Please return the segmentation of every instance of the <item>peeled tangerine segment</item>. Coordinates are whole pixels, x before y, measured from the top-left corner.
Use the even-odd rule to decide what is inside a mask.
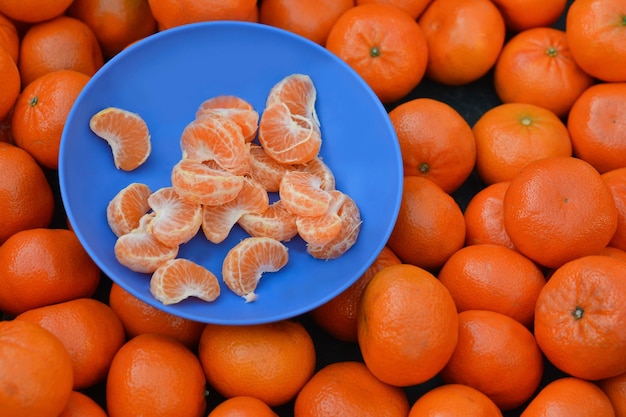
[[[117,260],[123,265],[136,272],[145,273],[152,273],[161,265],[167,261],[175,258],[178,254],[179,247],[175,246],[171,247],[164,244],[154,237],[154,235],[148,231],[149,223],[152,218],[152,214],[145,214],[140,221],[140,226],[136,229],[119,237],[114,246],[114,252]]]
[[[261,213],[249,213],[242,215],[238,221],[239,226],[251,236],[256,237],[269,237],[281,241],[288,241],[297,235],[296,217],[284,208],[281,201],[277,200],[270,205],[267,210]]]
[[[210,271],[203,266],[189,260],[181,258],[177,258],[168,261],[161,265],[153,274],[150,281],[150,291],[155,298],[165,305],[178,303],[189,297],[196,297],[208,302],[214,301],[220,294],[220,286],[217,277]]]
[[[138,114],[119,108],[113,107],[109,107],[100,111],[92,116],[89,123],[90,129],[98,136],[105,140],[111,148],[116,168],[126,171],[131,171],[137,168],[145,162],[150,154],[151,150],[151,136],[147,125],[143,119]]]
[[[224,170],[212,167],[204,163],[187,159],[183,159],[176,164],[172,169],[171,174],[171,179],[172,185],[180,196],[186,201],[206,205],[217,205],[225,203],[234,199],[242,188],[244,182],[243,177]]]
[[[149,231],[160,241],[169,246],[177,246],[186,243],[194,237],[198,232],[201,226],[202,220],[202,207],[200,204],[187,202],[179,195],[173,187],[162,187],[149,196],[148,201],[153,213],[153,218],[149,225]]]
[[[138,227],[141,217],[147,213],[150,209],[148,202],[148,198],[152,193],[150,188],[145,184],[136,182],[128,185],[117,193],[110,201],[107,207],[107,221],[112,231],[117,237],[130,232]]]
[[[202,206],[202,229],[207,239],[213,243],[218,244],[225,240],[228,236],[233,227],[244,214],[251,213],[261,213],[268,209],[269,205],[269,196],[263,187],[255,181],[244,176],[244,185],[236,198],[224,204],[212,206],[206,205]]]
[[[330,191],[331,199],[328,210],[324,215],[313,217],[297,217],[296,221],[297,231],[301,238],[310,245],[324,245],[332,241],[340,232],[342,224],[342,220],[339,213],[345,202],[346,196],[341,192],[337,190]]]
[[[339,209],[338,214],[341,219],[341,227],[337,235],[331,240],[324,244],[307,244],[307,252],[315,258],[327,260],[338,258],[346,252],[355,244],[359,234],[362,222],[359,209],[355,201],[345,193],[343,203]]]
[[[309,75],[295,73],[285,77],[272,87],[268,95],[266,102],[266,108],[274,104],[274,103],[281,102],[286,104],[292,114],[301,116],[312,119],[314,123],[314,128],[319,128],[319,122],[315,108],[316,96],[317,92],[312,80]]]
[[[288,261],[288,251],[287,247],[277,240],[265,237],[248,237],[241,241],[228,252],[223,262],[222,273],[223,279],[228,288],[236,294],[244,298],[247,303],[256,300],[257,296],[254,292],[263,273],[268,272],[276,272],[286,265]]]
[[[313,173],[296,171],[288,171],[282,178],[279,189],[279,196],[285,208],[293,214],[297,216],[308,216],[313,217],[325,214],[328,210],[331,199],[331,195],[326,191],[321,188],[321,179]]]

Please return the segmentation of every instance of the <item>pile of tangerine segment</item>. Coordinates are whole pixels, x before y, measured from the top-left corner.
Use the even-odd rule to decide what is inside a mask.
[[[307,252],[315,258],[328,260],[341,256],[355,244],[361,227],[360,211],[353,199],[336,188],[334,174],[319,156],[322,140],[320,125],[315,108],[316,90],[310,76],[292,73],[271,87],[262,116],[245,100],[237,96],[223,95],[210,98],[200,104],[193,121],[184,128],[180,140],[182,158],[171,170],[171,186],[152,191],[145,183],[131,183],[116,194],[107,207],[107,221],[117,238],[114,250],[119,262],[133,271],[152,274],[149,288],[155,298],[165,304],[177,303],[190,296],[213,302],[220,294],[220,285],[215,274],[197,263],[178,257],[179,247],[189,241],[201,230],[209,242],[222,243],[237,224],[250,235],[229,250],[223,262],[222,277],[228,288],[248,302],[256,299],[255,290],[263,273],[279,271],[288,262],[288,249],[283,243],[298,235],[307,243]],[[120,108],[110,107],[95,114],[90,121],[91,130],[110,144],[117,169],[131,171],[145,162],[151,151],[149,128],[139,115]],[[277,193],[278,199],[270,203],[269,193]]]

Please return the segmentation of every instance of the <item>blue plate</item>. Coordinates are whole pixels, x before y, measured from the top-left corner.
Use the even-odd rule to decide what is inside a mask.
[[[400,149],[386,110],[369,87],[349,66],[322,47],[301,37],[273,27],[248,22],[206,22],[179,27],[158,33],[131,46],[116,56],[94,75],[76,100],[62,136],[59,165],[60,190],[68,218],[81,242],[105,275],[142,300],[165,311],[200,322],[223,324],[255,324],[280,320],[303,314],[336,296],[361,276],[383,248],[397,218],[402,191],[402,166]],[[284,77],[294,73],[302,73],[311,76],[317,90],[316,106],[322,129],[321,157],[335,174],[337,188],[351,196],[360,207],[363,223],[357,243],[340,258],[327,261],[315,259],[307,254],[304,242],[298,236],[288,243],[290,261],[280,272],[264,274],[257,288],[258,299],[250,303],[235,295],[222,283],[222,293],[215,302],[207,303],[193,298],[165,307],[149,293],[149,275],[132,272],[117,261],[113,250],[116,239],[106,221],[106,206],[116,193],[132,182],[144,182],[153,190],[170,185],[170,170],[181,158],[179,138],[183,129],[193,118],[200,103],[210,97],[222,94],[239,95],[262,112],[269,89]],[[149,126],[152,137],[152,153],[142,166],[130,173],[116,170],[109,145],[90,131],[88,123],[93,114],[110,105],[139,113]],[[221,278],[221,265],[227,251],[247,235],[237,225],[226,241],[218,245],[210,243],[201,233],[180,248],[179,256],[203,264]]]

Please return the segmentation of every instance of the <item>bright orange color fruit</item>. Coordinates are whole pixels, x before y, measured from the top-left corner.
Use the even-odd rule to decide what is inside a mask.
[[[505,228],[517,250],[539,264],[551,268],[556,268],[571,260],[587,255],[597,254],[611,239],[617,227],[617,209],[610,190],[597,171],[589,164],[579,159],[571,157],[551,157],[532,162],[522,169],[511,181],[504,197],[503,204]]]
[[[615,411],[615,417],[624,417],[626,414],[626,372],[597,382],[598,385],[608,397]]]
[[[7,51],[13,59],[14,63],[18,64],[19,53],[19,49],[20,35],[14,22],[0,12],[0,47]]]
[[[554,112],[534,104],[526,103],[504,103],[491,108],[482,114],[474,124],[473,129],[476,145],[476,171],[485,184],[492,184],[497,182],[510,181],[523,168],[532,161],[548,157],[565,156],[572,156],[572,146],[568,130],[564,123]]]
[[[486,310],[495,311],[511,317],[528,327],[532,326],[536,301],[546,281],[540,268],[533,262],[520,253],[501,245],[493,244],[478,244],[465,247],[454,253],[443,266],[439,272],[438,277],[440,281],[449,291],[456,305],[459,312],[467,310]]]
[[[571,107],[580,94],[593,84],[595,80],[578,66],[571,53],[567,41],[565,31],[549,27],[538,27],[520,32],[506,43],[502,49],[494,68],[494,85],[498,96],[504,103],[528,103],[537,105],[553,112],[560,117],[566,117]]]
[[[296,222],[296,217],[284,207],[282,201],[278,200],[269,205],[269,207],[262,213],[247,213],[242,215],[238,221],[238,225],[252,237],[266,237],[275,239],[281,241],[289,241],[298,234]]]
[[[63,411],[56,417],[107,417],[106,413],[100,405],[93,399],[80,391],[73,390]]]
[[[202,102],[199,106],[196,112],[196,119],[204,115],[217,114],[231,119],[241,128],[245,141],[250,142],[255,139],[258,128],[259,115],[252,105],[244,99],[240,97],[232,95],[219,95],[210,98]]]
[[[440,372],[449,360],[457,343],[457,329],[458,317],[456,307],[448,289],[430,273],[414,265],[402,264],[387,266],[375,274],[362,293],[358,314],[358,342],[364,362],[375,377],[388,384],[398,386],[408,386],[426,382]]]
[[[249,302],[255,301],[257,297],[255,291],[263,274],[267,272],[274,272],[278,271],[287,264],[289,256],[287,247],[279,241],[268,237],[249,237],[242,240],[228,251],[223,261],[222,270],[222,278],[229,289]]]
[[[148,0],[151,11],[158,23],[159,31],[186,24],[206,21],[223,20],[256,21],[258,17],[257,0],[157,0]]]
[[[456,110],[446,103],[431,98],[417,98],[401,104],[388,113],[399,141],[402,157],[405,176],[415,175],[430,179],[442,188],[445,192],[450,193],[458,189],[469,176],[474,168],[476,157],[476,146],[472,129],[468,123]]]
[[[132,182],[121,190],[112,198],[107,206],[107,222],[114,233],[118,237],[131,231],[139,227],[140,219],[151,210],[148,199],[152,193],[151,189],[144,183]]]
[[[139,114],[123,109],[115,107],[108,107],[98,112],[91,117],[89,124],[90,129],[98,136],[106,141],[111,148],[113,158],[116,168],[126,171],[131,171],[142,165],[147,159],[151,152],[151,137],[149,129],[146,123]]]
[[[623,353],[626,342],[626,331],[623,325],[626,315],[626,307],[622,301],[626,292],[626,282],[623,278],[626,271],[626,262],[606,256],[584,256],[569,262],[557,269],[550,277],[539,296],[537,301],[534,326],[534,331],[537,342],[545,355],[556,367],[575,377],[591,380],[598,380],[608,378],[626,372],[626,357]]]
[[[279,186],[279,194],[283,207],[296,216],[306,216],[310,217],[321,216],[328,212],[329,206],[332,198],[330,193],[321,188],[321,179],[315,174],[293,170],[285,172]]]
[[[52,189],[43,170],[28,152],[12,144],[0,142],[0,163],[3,173],[0,177],[0,216],[3,220],[0,224],[0,245],[6,241],[12,235],[22,230],[49,226],[53,217],[55,206],[55,202]]]
[[[101,271],[85,250],[73,231],[64,229],[34,228],[15,233],[0,246],[0,275],[2,275],[2,284],[0,288],[0,310],[9,315],[16,315],[31,309],[84,297],[91,297],[95,292],[100,281]]]
[[[420,16],[430,3],[433,0],[355,0],[356,5],[366,4],[373,3],[383,3],[391,5],[397,7],[406,12],[412,17],[416,19]]]
[[[15,320],[27,321],[39,325],[54,335],[63,343],[71,358],[74,376],[73,381],[73,389],[79,389],[88,388],[105,380],[113,357],[117,351],[125,343],[125,335],[123,326],[115,312],[105,303],[92,298],[83,297],[60,303],[31,309],[18,315]]]
[[[25,0],[17,2],[3,2],[0,6],[0,12],[11,18],[21,22],[34,23],[51,19],[63,14],[68,7],[72,2],[72,0]]]
[[[538,417],[548,415],[546,414],[576,417],[581,417],[591,415],[599,417],[612,417],[616,416],[615,412],[608,397],[604,394],[602,390],[592,382],[577,378],[565,376],[549,383],[538,392],[537,394],[523,410],[520,417]]]
[[[401,388],[384,383],[375,377],[362,362],[350,361],[341,361],[329,364],[317,371],[297,395],[294,407],[294,417],[326,417],[356,415],[366,417],[406,417],[409,410],[409,403],[406,395]]]
[[[504,19],[507,30],[514,33],[537,27],[545,27],[552,26],[559,18],[565,10],[568,4],[568,0],[492,0],[494,4],[498,7]]]
[[[498,244],[513,249],[515,248],[504,226],[503,209],[503,201],[509,182],[498,182],[487,186],[479,191],[471,198],[466,207],[464,212],[464,216],[466,227],[466,236],[465,245],[484,244]]]
[[[314,373],[316,354],[312,339],[305,327],[299,321],[285,320],[265,324],[253,325],[221,325],[207,324],[201,336],[198,352],[209,385],[227,398],[238,396],[252,396],[261,400],[272,407],[284,404],[293,399]]]
[[[417,21],[423,32],[428,48],[428,64],[426,70],[426,76],[439,83],[454,86],[467,84],[478,79],[487,73],[494,65],[504,43],[506,30],[502,15],[493,3],[489,0],[433,0],[421,15]]]
[[[162,187],[154,192],[148,197],[147,201],[151,209],[148,230],[154,237],[162,243],[171,247],[175,247],[188,242],[198,233],[202,223],[202,208],[200,204],[190,203],[184,200],[176,191],[173,187]]]
[[[201,265],[189,260],[182,258],[177,258],[167,261],[159,266],[152,275],[150,281],[150,292],[155,298],[165,305],[178,303],[189,297],[196,297],[208,302],[214,301],[220,295],[220,287],[217,277],[210,271]]]
[[[406,12],[392,5],[375,3],[359,5],[347,10],[334,24],[327,38],[326,48],[343,60],[361,76],[383,103],[391,103],[403,97],[415,88],[423,78],[429,58],[430,51],[422,30],[413,17]]]
[[[182,159],[172,168],[171,175],[171,179],[172,185],[179,195],[185,200],[190,203],[198,203],[204,205],[220,205],[235,199],[243,187],[244,183],[243,176],[232,173],[226,170],[197,161],[188,159]]]
[[[211,410],[207,417],[279,417],[267,404],[257,398],[250,396],[236,396],[224,400]]]
[[[514,409],[530,399],[540,384],[544,368],[542,354],[530,330],[514,319],[500,313],[484,310],[467,310],[458,314],[458,342],[450,359],[440,374],[445,383],[455,383],[468,385],[484,393],[503,411]]]
[[[412,406],[408,417],[447,416],[484,417],[502,417],[502,412],[490,398],[480,391],[467,385],[459,384],[444,384],[430,390],[417,399],[417,400]]]
[[[12,118],[12,131],[16,144],[28,152],[43,166],[50,169],[57,169],[58,165],[61,137],[69,114],[78,96],[90,79],[89,75],[73,70],[60,70],[47,73],[34,80],[24,88],[15,105]]]
[[[16,63],[8,51],[7,51],[2,47],[0,47],[0,75],[3,80],[3,93],[0,97],[0,120],[3,120],[11,111],[14,105],[17,100],[21,90],[21,77]]]
[[[63,344],[52,334],[38,325],[24,321],[13,320],[11,321],[0,321],[0,366],[3,370],[0,374],[0,412],[3,416],[22,417],[42,416],[55,417],[60,414],[72,393],[73,373],[71,359]]]
[[[171,337],[159,334],[142,334],[131,339],[118,350],[112,361],[106,383],[106,404],[109,417],[121,417],[133,415],[149,415],[153,417],[170,417],[174,415],[181,417],[203,417],[206,406],[205,394],[206,380],[198,357],[181,343]]]
[[[606,172],[601,176],[609,188],[614,199],[618,211],[617,218],[617,223],[618,223],[616,231],[609,243],[610,246],[626,251],[626,167]]]

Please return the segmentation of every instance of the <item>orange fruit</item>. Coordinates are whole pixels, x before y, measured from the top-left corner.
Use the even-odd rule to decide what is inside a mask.
[[[279,417],[266,403],[254,397],[248,396],[238,396],[236,397],[232,397],[223,401],[210,411],[207,417]]]
[[[430,3],[433,0],[356,0],[356,5],[366,4],[373,3],[383,3],[391,5],[397,7],[406,12],[415,19],[417,19]]]
[[[250,162],[249,177],[261,184],[264,189],[269,192],[278,192],[280,187],[280,183],[284,174],[294,166],[280,163],[273,158],[269,156],[263,147],[253,144],[250,149]]]
[[[113,358],[106,383],[106,404],[109,417],[118,417],[134,415],[149,415],[155,417],[175,416],[184,417],[203,417],[206,406],[205,394],[206,382],[200,362],[196,355],[175,339],[161,334],[141,334],[131,339],[122,346]]]
[[[539,386],[543,372],[543,357],[531,332],[519,322],[504,314],[485,310],[467,310],[458,314],[458,342],[450,359],[440,374],[444,382],[468,385],[484,393],[503,411],[514,409],[529,400]]]
[[[618,225],[615,233],[608,245],[625,251],[626,251],[626,167],[605,172],[602,176],[603,180],[608,186],[612,194],[618,211],[617,218]]]
[[[325,45],[328,34],[333,25],[340,16],[346,11],[354,6],[354,0],[327,0],[323,1],[307,0],[297,2],[286,0],[263,0],[259,6],[259,22],[265,24],[283,29],[304,37],[323,46]]]
[[[149,230],[149,225],[152,218],[151,214],[146,214],[140,220],[140,225],[132,231],[117,238],[114,248],[115,257],[120,263],[133,271],[143,273],[152,273],[167,261],[175,258],[178,254],[179,246],[168,246],[157,239]]]
[[[408,417],[441,416],[452,416],[454,415],[470,417],[474,416],[479,417],[502,417],[502,413],[493,401],[479,390],[463,384],[444,384],[428,391],[421,396],[417,400],[412,406]]]
[[[130,232],[138,227],[141,219],[144,215],[150,211],[150,207],[148,199],[152,193],[151,189],[144,183],[133,182],[121,190],[112,198],[107,206],[107,221],[114,234],[119,237]]]
[[[329,241],[322,244],[318,244],[311,242],[307,243],[307,253],[315,258],[327,260],[338,258],[347,252],[356,242],[359,235],[362,222],[359,209],[355,201],[347,194],[343,194],[341,200],[338,204],[340,204],[336,212],[340,219],[341,227],[335,236]],[[298,219],[296,219],[296,225],[298,229]],[[335,193],[338,191],[332,191],[329,193]]]
[[[87,395],[79,391],[72,391],[64,409],[57,417],[107,417],[107,415],[103,409],[96,401]]]
[[[398,386],[407,386],[424,383],[439,373],[448,361],[457,344],[457,310],[449,291],[432,274],[421,268],[407,264],[387,266],[375,274],[362,293],[358,314],[358,342],[364,362],[375,377],[388,384]]]
[[[292,238],[297,235],[296,217],[283,206],[281,200],[276,200],[262,213],[247,213],[242,215],[239,219],[237,223],[246,233],[253,237],[266,237],[281,241],[288,241]]]
[[[343,208],[347,196],[339,190],[332,190],[328,192],[331,196],[328,211],[322,215],[313,217],[303,216],[297,216],[296,221],[296,225],[297,231],[300,236],[308,245],[323,246],[335,239],[341,230],[342,226],[342,219],[338,212]]]
[[[248,177],[243,177],[243,186],[237,195],[234,199],[219,205],[210,206],[206,205],[202,206],[201,215],[201,227],[206,238],[213,243],[220,243],[226,239],[232,229],[243,215],[249,213],[263,213],[269,208],[269,195],[261,185]]]
[[[504,226],[503,211],[503,201],[509,182],[497,182],[480,189],[477,193],[472,196],[465,209],[464,216],[466,227],[466,236],[465,245],[486,244],[498,244],[515,250],[515,248]]]
[[[493,3],[489,0],[432,0],[417,21],[422,30],[428,46],[428,64],[426,70],[426,76],[438,83],[455,86],[467,84],[482,77],[493,67],[502,48],[505,38],[505,25],[502,15]]]
[[[47,73],[34,80],[26,86],[15,104],[12,119],[12,131],[16,144],[28,152],[43,166],[50,169],[57,169],[61,138],[66,121],[76,99],[90,79],[89,75],[73,70],[59,70]]]
[[[8,116],[13,108],[21,90],[21,86],[20,82],[21,78],[18,68],[10,53],[0,46],[0,74],[3,80],[4,90],[3,94],[0,97],[0,119],[3,119]]]
[[[23,87],[27,85],[37,78],[50,72],[63,69],[72,70],[91,76],[102,67],[104,60],[102,52],[96,36],[87,24],[78,19],[66,16],[60,16],[51,20],[47,20],[36,24],[30,27],[22,38],[19,55],[19,68]]]
[[[504,219],[505,228],[517,250],[539,264],[551,268],[556,268],[571,260],[582,256],[596,254],[610,241],[616,230],[617,224],[617,209],[610,190],[598,172],[589,164],[579,159],[570,157],[553,157],[538,160],[530,163],[511,180],[503,201]]]
[[[21,22],[34,23],[51,19],[63,14],[68,7],[72,2],[72,0],[26,0],[17,2],[3,2],[0,6],[0,12],[13,19]]]
[[[272,407],[284,404],[293,399],[313,374],[315,366],[315,350],[311,336],[300,322],[289,320],[284,320],[265,324],[253,325],[221,325],[207,324],[201,336],[198,352],[209,385],[227,398],[238,396],[251,396],[259,399]]]
[[[206,115],[217,114],[231,119],[241,128],[245,141],[250,142],[255,139],[258,128],[259,115],[250,103],[241,97],[230,95],[220,95],[209,98],[201,103],[196,112],[196,118]]]
[[[277,83],[273,85],[268,94],[266,101],[266,108],[274,104],[282,102],[288,107],[290,113],[295,116],[296,121],[301,117],[309,119],[313,122],[314,129],[317,130],[319,123],[315,107],[317,92],[315,86],[311,77],[305,74],[294,73],[280,79]]]
[[[132,43],[155,33],[157,29],[156,21],[153,16],[147,0],[73,0],[66,14],[84,22],[89,26],[97,38],[105,56],[110,58]]]
[[[600,83],[590,87],[582,93],[573,105],[567,120],[567,126],[570,134],[574,155],[588,162],[601,173],[626,166],[626,145],[622,139],[625,131],[626,118],[623,113],[626,109],[626,82],[624,83]]]
[[[319,154],[317,157],[310,161],[305,164],[301,164],[291,165],[292,168],[299,171],[312,173],[320,177],[321,181],[321,188],[327,191],[330,191],[336,189],[336,183],[333,171],[331,169],[323,160]]]
[[[13,58],[14,63],[18,64],[19,53],[20,35],[14,22],[1,13],[0,14],[0,48],[4,48],[9,54]]]
[[[622,417],[626,416],[626,372],[600,381],[597,384],[608,397],[615,411],[615,417]]]
[[[397,219],[387,244],[402,261],[429,270],[439,269],[452,254],[464,246],[465,236],[465,222],[462,211],[454,199],[433,182],[426,178],[415,176],[404,177],[402,198]]]
[[[327,39],[326,48],[343,60],[361,76],[383,103],[390,103],[399,100],[415,88],[423,78],[429,58],[429,50],[422,30],[413,17],[399,8],[388,4],[364,4],[353,7],[342,14],[332,27]]]
[[[151,152],[151,137],[149,129],[146,123],[139,114],[131,112],[127,110],[114,107],[108,107],[96,113],[90,118],[89,127],[95,134],[106,141],[111,148],[114,162],[116,168],[126,171],[131,171],[142,165],[147,159]]]
[[[190,203],[181,198],[173,187],[162,187],[151,194],[147,199],[148,204],[152,210],[150,213],[151,219],[147,230],[158,240],[162,243],[168,246],[173,247],[186,243],[196,235],[200,229],[202,222],[202,207],[200,204]]]
[[[606,256],[584,256],[569,262],[554,271],[538,298],[536,307],[534,329],[536,340],[547,359],[558,368],[575,377],[591,380],[598,380],[608,378],[626,372],[626,358],[623,354],[626,341],[626,332],[623,325],[626,315],[626,307],[622,301],[626,292],[626,282],[623,278],[626,271],[626,262]]]
[[[358,316],[358,308],[363,291],[376,273],[385,267],[402,263],[400,259],[385,245],[374,261],[358,279],[345,290],[327,302],[311,311],[310,315],[314,322],[326,332],[332,336],[342,341],[353,342],[358,342],[357,320]]]
[[[3,416],[22,417],[40,416],[55,417],[59,415],[65,406],[72,392],[73,374],[71,359],[63,344],[52,334],[38,325],[28,322],[17,320],[11,321],[0,321],[0,367],[3,371],[0,375],[0,412]]]
[[[125,342],[124,329],[120,320],[114,311],[107,304],[92,298],[79,298],[73,300],[31,309],[18,315],[15,320],[28,321],[39,325],[57,337],[63,344],[71,356],[74,373],[74,389],[80,389],[90,387],[105,379],[114,355]]]
[[[266,237],[249,237],[243,239],[228,251],[223,261],[222,270],[222,279],[229,289],[249,302],[255,301],[257,297],[255,291],[263,274],[267,272],[276,272],[286,265],[288,261],[288,248],[278,240]]]
[[[549,27],[538,27],[522,31],[508,41],[503,47],[494,68],[494,83],[497,95],[504,103],[528,103],[537,105],[553,112],[560,117],[565,117],[579,95],[594,83],[594,79],[580,68],[572,56],[567,41],[565,31]]]
[[[181,198],[190,203],[198,203],[204,205],[219,205],[234,200],[243,187],[244,182],[243,176],[235,174],[221,168],[209,166],[208,164],[193,160],[187,159],[182,159],[172,168],[171,177],[172,185]]]
[[[49,226],[52,220],[55,208],[55,202],[51,186],[44,172],[31,155],[21,148],[8,143],[0,142],[0,164],[4,173],[0,177],[0,216],[3,220],[0,224],[0,245],[14,234],[22,230]]]
[[[108,301],[109,305],[118,316],[125,330],[127,338],[132,338],[140,334],[151,333],[165,334],[176,339],[195,352],[204,326],[203,323],[183,318],[152,306],[131,293],[113,281],[109,294]]]
[[[294,417],[325,417],[355,415],[366,417],[406,417],[409,410],[409,403],[406,395],[402,389],[385,383],[376,378],[362,362],[350,361],[341,361],[329,364],[316,372],[297,395],[294,407]]]
[[[328,212],[330,204],[332,198],[330,193],[322,188],[322,183],[320,178],[316,175],[312,173],[299,171],[285,171],[279,186],[279,195],[283,207],[296,216],[314,217],[323,215]]]
[[[528,103],[504,103],[491,108],[481,115],[473,126],[473,131],[476,143],[476,171],[481,179],[487,184],[510,181],[525,166],[532,161],[548,157],[572,155],[572,147],[568,130],[563,121],[551,111],[542,107]]]
[[[470,175],[474,167],[476,155],[476,146],[471,127],[461,114],[449,105],[438,100],[427,98],[416,98],[403,103],[388,112],[399,142],[402,156],[404,176],[415,175],[430,179],[442,188],[446,193],[451,193],[460,187]]]
[[[554,25],[565,11],[568,4],[568,0],[551,0],[547,1],[533,0],[492,0],[503,16],[507,30],[514,33],[537,27],[546,27]]]
[[[558,415],[576,417],[580,417],[592,415],[599,417],[611,417],[616,416],[610,401],[600,388],[591,382],[582,379],[570,377],[562,377],[551,382],[541,389],[537,394],[523,410],[520,417],[536,417],[550,415]]]
[[[220,292],[219,282],[216,276],[210,271],[201,265],[186,259],[180,258],[167,261],[156,269],[150,280],[150,291],[153,296],[165,305],[177,303],[189,297],[196,297],[208,302],[213,301],[219,296]]]
[[[255,21],[258,19],[257,0],[230,0],[226,1],[216,0],[148,0],[151,11],[159,26],[159,30],[163,30],[186,24],[198,22],[220,20],[232,20]]]
[[[478,244],[465,247],[454,253],[443,266],[438,275],[440,282],[446,286],[455,302],[459,312],[467,310],[487,310],[499,312],[513,318],[529,328],[533,323],[535,304],[538,296],[545,283],[544,275],[537,265],[520,253],[504,246],[493,244]]]
[[[620,260],[626,261],[626,251],[624,250],[609,246],[607,246],[601,250],[599,254],[605,256],[616,258]]]
[[[83,247],[73,231],[62,229],[34,228],[15,233],[0,246],[0,273],[3,283],[0,287],[0,310],[9,315],[16,315],[31,309],[89,296],[94,294],[100,281],[100,270]]]
[[[626,45],[623,41],[623,37],[626,26],[624,22],[624,6],[621,0],[585,0],[573,2],[566,13],[566,32],[568,41],[573,57],[583,70],[599,80],[610,82],[626,82]]]

